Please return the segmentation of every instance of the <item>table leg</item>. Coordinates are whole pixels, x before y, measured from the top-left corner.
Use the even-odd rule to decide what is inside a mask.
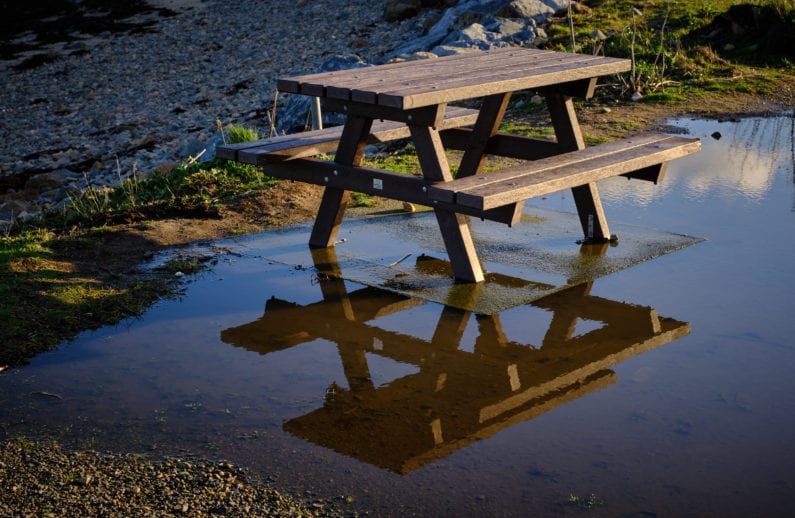
[[[485,151],[491,137],[497,134],[511,95],[511,93],[488,96],[484,99],[476,123],[473,128],[471,138],[462,158],[456,178],[479,174],[487,158]]]
[[[325,248],[333,246],[336,241],[339,230],[347,204],[350,198],[350,192],[338,188],[326,187],[323,195],[310,238],[309,245],[315,248]],[[357,166],[361,164],[367,139],[372,125],[372,119],[357,116],[349,115],[346,121],[335,158],[335,162],[344,165],[352,165]]]
[[[467,282],[480,282],[484,280],[483,270],[478,259],[471,235],[467,217],[449,210],[439,209],[434,210],[450,261],[455,279]],[[423,175],[427,179],[437,181],[449,181],[453,179],[441,140],[438,131],[433,127],[409,125]]]
[[[589,242],[604,242],[612,239],[601,202],[596,184],[594,182],[571,189],[585,238]],[[572,151],[586,148],[584,142],[571,98],[561,94],[545,94],[558,143],[563,151]]]

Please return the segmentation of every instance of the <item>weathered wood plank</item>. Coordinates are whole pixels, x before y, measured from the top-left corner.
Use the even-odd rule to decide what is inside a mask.
[[[460,178],[477,174],[482,170],[483,165],[487,159],[485,152],[491,138],[497,133],[510,99],[511,93],[505,93],[488,97],[483,100],[478,118],[470,136],[470,141],[466,147],[459,166],[457,177]]]
[[[510,181],[532,174],[538,174],[545,171],[574,165],[600,157],[613,154],[643,146],[660,144],[674,137],[664,135],[648,133],[625,139],[586,148],[576,152],[569,152],[557,155],[493,172],[486,173],[466,178],[456,179],[454,183],[446,184],[437,183],[429,188],[429,198],[447,202],[453,202],[457,191],[465,191],[486,186],[497,183]]]
[[[454,78],[464,79],[473,76],[481,76],[489,72],[513,70],[522,68],[537,67],[555,63],[559,64],[572,59],[573,54],[545,53],[537,53],[528,55],[523,49],[516,49],[512,52],[507,52],[500,54],[489,54],[489,59],[469,60],[464,67],[460,62],[441,63],[436,59],[426,60],[411,69],[399,70],[389,70],[382,74],[366,79],[345,81],[341,85],[350,88],[350,99],[373,103],[377,102],[378,94],[388,92],[397,88],[406,88],[419,84],[428,84]]]
[[[509,170],[512,178],[462,190],[451,184],[448,188],[455,189],[455,203],[483,210],[534,197],[588,184],[606,178],[632,172],[690,154],[700,149],[700,140],[677,137],[671,137],[665,140],[617,151],[551,168],[538,169],[535,163],[529,163],[522,173],[522,165]],[[586,150],[569,154],[583,154]]]
[[[336,151],[342,132],[343,126],[327,128],[265,139],[258,141],[223,145],[216,147],[216,154],[218,158],[237,161],[257,165],[262,165],[276,161],[311,156]],[[373,122],[367,143],[386,142],[406,138],[411,135],[405,123],[385,120]],[[459,107],[449,107],[446,112],[439,129],[443,131],[476,123],[478,110]]]
[[[442,208],[436,205],[434,211],[453,270],[455,279],[467,282],[480,282],[484,280],[483,270],[478,258],[466,216],[448,209]],[[430,127],[409,125],[425,180],[435,181],[449,181],[453,179],[442,143],[438,131]]]
[[[584,57],[574,67],[571,63],[541,67],[532,67],[510,72],[500,71],[500,75],[486,72],[482,75],[460,78],[453,78],[440,84],[429,81],[425,84],[419,84],[413,87],[399,88],[393,91],[378,94],[378,105],[391,106],[408,109],[446,102],[452,102],[507,92],[513,92],[581,80],[625,71],[629,68],[625,60],[608,60]]]
[[[555,141],[524,136],[498,133],[490,138],[484,152],[489,155],[526,160],[537,160],[565,152]],[[465,150],[470,142],[472,129],[464,128],[451,128],[442,132],[443,143],[446,149]]]
[[[504,48],[475,53],[460,54],[423,61],[406,61],[375,66],[308,74],[277,79],[277,90],[288,93],[302,93],[302,87],[314,84],[321,86],[339,81],[345,83],[351,79],[362,82],[362,84],[371,84],[373,79],[394,73],[399,74],[409,70],[422,70],[429,67],[432,69],[454,65],[457,61],[464,60],[468,63],[487,62],[493,59],[500,59],[507,55],[512,55],[518,51],[529,60],[534,55],[546,57],[557,54],[566,54],[532,49]]]

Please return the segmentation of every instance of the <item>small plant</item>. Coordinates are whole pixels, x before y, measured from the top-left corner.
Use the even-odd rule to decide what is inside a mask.
[[[255,141],[260,139],[260,135],[256,129],[237,125],[228,125],[226,128],[224,142],[230,144],[245,142]]]

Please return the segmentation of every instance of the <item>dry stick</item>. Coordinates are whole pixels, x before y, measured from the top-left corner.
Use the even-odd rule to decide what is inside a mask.
[[[572,1],[574,0],[569,0],[568,5],[568,15],[569,21],[571,40],[571,52],[574,53],[575,51],[575,37],[573,20],[572,11]]]
[[[662,61],[660,73],[659,84],[661,86],[665,84],[664,76],[666,63],[665,64],[664,51],[664,44],[665,30],[670,13],[670,2],[666,1],[666,12],[660,31],[660,46],[653,65],[653,70],[657,70],[657,64],[661,55],[662,57]]]
[[[635,15],[636,9],[631,7],[632,24],[631,53],[631,76],[630,78],[631,86],[637,93],[638,87],[636,77],[636,71],[635,48],[636,26]]]
[[[269,118],[269,138],[274,136],[276,132],[275,123],[276,125],[276,113],[279,91],[275,89],[274,100],[272,110],[272,114],[270,113],[268,114]]]

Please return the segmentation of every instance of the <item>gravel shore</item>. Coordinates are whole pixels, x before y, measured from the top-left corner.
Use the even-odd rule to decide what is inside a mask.
[[[314,71],[328,56],[356,53],[369,63],[422,33],[422,17],[391,23],[383,22],[384,1],[352,0],[341,4],[327,0],[150,0],[160,11],[146,12],[122,20],[133,29],[95,34],[72,33],[69,41],[41,44],[36,51],[0,61],[0,112],[4,121],[0,128],[0,197],[23,191],[26,179],[37,174],[53,184],[51,188],[80,187],[118,183],[119,178],[148,172],[163,164],[177,163],[201,151],[217,131],[216,121],[267,128],[267,113],[274,103],[276,78]],[[32,68],[19,68],[20,63],[37,52],[53,60]],[[47,194],[47,185],[35,185],[35,190],[44,195],[34,201],[41,205],[57,197],[55,192]],[[36,34],[29,31],[5,39],[13,43],[36,41]]]
[[[314,517],[343,515],[339,508],[326,502],[304,502],[248,479],[245,471],[227,463],[170,459],[154,462],[137,455],[110,456],[91,452],[62,452],[57,446],[34,443],[20,438],[0,444],[0,516],[9,517],[44,516],[76,517],[81,516],[130,517],[203,516],[245,517],[294,516]]]

